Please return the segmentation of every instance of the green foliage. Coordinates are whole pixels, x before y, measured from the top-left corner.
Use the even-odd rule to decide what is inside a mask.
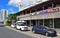
[[[10,21],[15,20],[16,20],[16,15],[14,14],[9,14],[7,19]]]
[[[11,26],[11,21],[7,21],[6,24],[7,26]]]
[[[7,26],[11,26],[11,23],[14,21],[12,20],[16,21],[16,15],[14,14],[9,14],[7,18],[6,26],[7,24]]]

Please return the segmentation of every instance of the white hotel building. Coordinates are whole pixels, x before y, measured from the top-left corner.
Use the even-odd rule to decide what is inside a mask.
[[[0,24],[5,24],[5,21],[8,16],[8,11],[6,10],[0,10]]]

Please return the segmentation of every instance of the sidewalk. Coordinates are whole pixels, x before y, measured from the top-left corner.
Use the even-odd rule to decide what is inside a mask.
[[[37,34],[32,33],[32,31],[25,31],[16,30],[15,28],[12,28],[8,26],[5,26],[8,28],[17,32],[18,32],[31,36],[37,38],[60,38],[59,34],[57,37],[47,37],[43,35]],[[33,28],[31,27],[29,27],[30,30]]]
[[[60,35],[60,29],[56,28],[58,29],[54,29],[56,30],[58,35]]]

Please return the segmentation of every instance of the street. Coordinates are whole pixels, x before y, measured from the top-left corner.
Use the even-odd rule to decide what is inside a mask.
[[[5,27],[0,27],[0,38],[35,38],[30,36],[17,32],[12,30]]]
[[[44,35],[39,34],[35,34],[31,32],[33,31],[23,31],[17,30],[14,28],[9,27],[11,26],[6,26],[6,28],[10,29],[23,34],[30,36],[37,38],[60,38],[60,30],[57,36],[53,37],[48,37]],[[31,29],[31,27],[28,28]]]
[[[17,30],[14,28],[9,27],[11,26],[1,26],[0,24],[0,38],[60,38],[60,35],[58,35],[55,37],[47,37],[43,35],[37,34],[32,33],[31,31],[23,31]]]

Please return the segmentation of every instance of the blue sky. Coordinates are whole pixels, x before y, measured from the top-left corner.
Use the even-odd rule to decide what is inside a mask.
[[[15,6],[11,5],[8,5],[8,4],[10,0],[0,0],[0,10],[4,9],[8,10],[8,13],[11,14],[13,12],[17,13],[19,9]]]
[[[28,6],[34,4],[32,3],[37,3],[42,1],[46,1],[44,0],[0,0],[0,10],[4,9],[7,10],[8,10],[8,14],[15,13],[19,12],[21,8],[20,5],[24,8]]]

